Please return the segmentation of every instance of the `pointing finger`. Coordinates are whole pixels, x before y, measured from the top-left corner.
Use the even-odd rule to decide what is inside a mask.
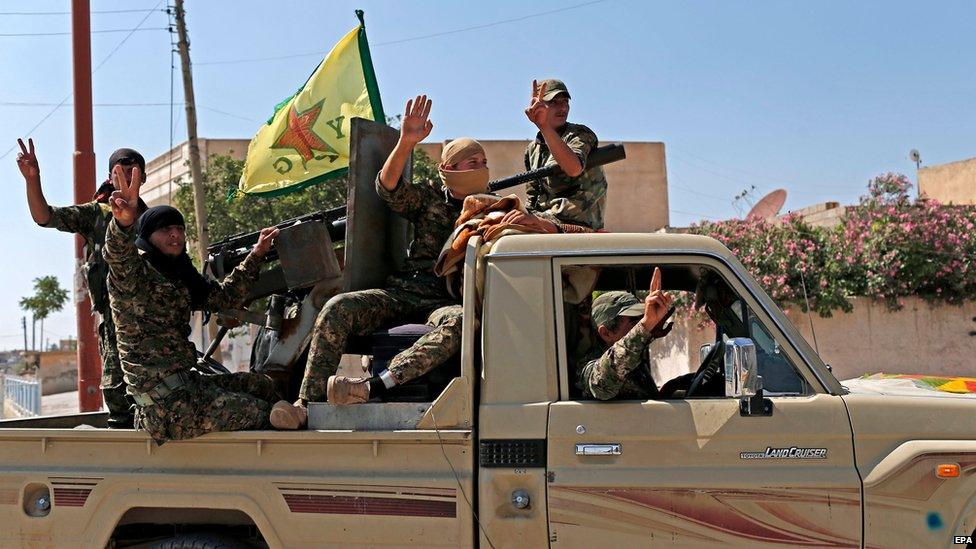
[[[21,150],[24,155],[28,154],[28,150],[25,145],[21,138],[17,138],[17,142]]]
[[[650,292],[659,292],[662,286],[661,277],[661,272],[659,268],[655,267],[651,280],[650,285]]]
[[[533,79],[532,84],[532,98],[533,100],[537,96],[538,90],[537,80]]]

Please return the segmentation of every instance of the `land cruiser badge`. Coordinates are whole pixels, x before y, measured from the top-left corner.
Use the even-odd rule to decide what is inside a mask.
[[[790,447],[780,448],[768,447],[763,451],[748,451],[740,453],[740,459],[827,459],[827,448],[810,448]]]

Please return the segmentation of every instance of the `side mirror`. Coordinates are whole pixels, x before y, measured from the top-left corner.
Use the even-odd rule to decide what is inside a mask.
[[[749,397],[755,395],[760,388],[756,350],[753,341],[748,338],[732,338],[726,341],[724,363],[725,391],[726,397]]]
[[[724,363],[725,385],[726,396],[740,399],[740,416],[772,416],[772,402],[763,395],[762,379],[758,374],[758,366],[755,346],[752,340],[748,338],[733,338],[726,341]]]
[[[699,355],[699,364],[703,363],[706,358],[710,352],[714,344],[706,343],[700,346]]]

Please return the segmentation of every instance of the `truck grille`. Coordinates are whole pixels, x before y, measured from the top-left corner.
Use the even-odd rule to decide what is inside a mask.
[[[489,439],[480,441],[480,466],[485,467],[546,467],[546,441],[542,439]]]

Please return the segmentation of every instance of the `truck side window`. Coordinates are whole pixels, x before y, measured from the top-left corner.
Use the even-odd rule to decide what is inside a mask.
[[[629,264],[592,266],[578,265],[563,267],[562,282],[566,358],[560,362],[568,365],[567,379],[570,399],[636,400],[685,398],[698,372],[707,371],[706,382],[688,398],[724,397],[723,358],[717,352],[708,357],[712,346],[723,337],[749,337],[756,346],[758,367],[767,391],[774,394],[802,394],[808,391],[805,383],[770,331],[718,274],[705,267],[694,265],[661,265],[663,289],[670,293],[676,306],[671,330],[649,339],[635,328],[643,314],[643,305],[654,266]]]

